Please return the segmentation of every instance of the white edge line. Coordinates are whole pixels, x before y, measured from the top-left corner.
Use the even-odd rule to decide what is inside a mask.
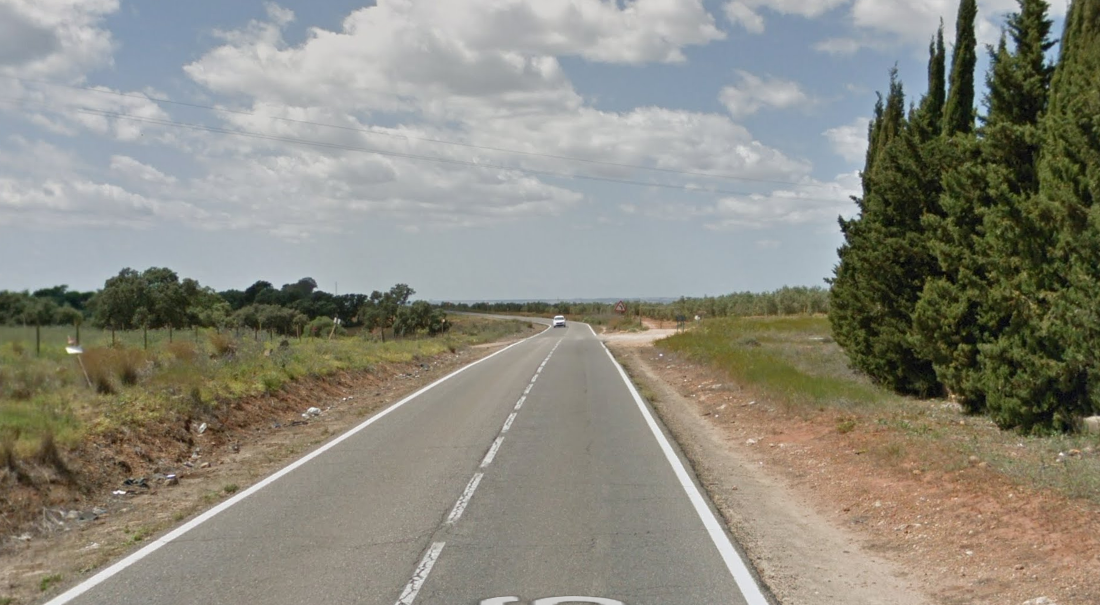
[[[490,465],[495,457],[504,439],[504,435],[499,435],[494,441],[480,465],[482,469]]]
[[[513,409],[517,410],[521,409],[526,399],[526,396],[522,396],[517,402],[515,408]]]
[[[755,578],[749,570],[744,560],[732,544],[728,536],[692,480],[681,461],[658,425],[623,368],[603,343],[601,343],[606,353],[613,363],[634,399],[646,422],[661,448],[717,549],[745,599],[748,605],[771,605],[764,596]]]
[[[544,331],[508,346],[485,357],[475,361],[422,388],[378,413],[329,442],[229,499],[208,510],[204,513],[91,577],[46,603],[45,605],[64,605],[175,540],[224,511],[317,457],[411,401],[442,383],[469,369],[529,340],[538,337],[551,328],[547,327]]]
[[[524,391],[524,395],[526,395],[530,394],[530,392],[533,386],[533,384],[528,384]]]
[[[517,416],[517,412],[513,411],[509,416],[503,426],[501,432],[502,434],[507,432],[510,428]]]
[[[435,542],[425,554],[395,605],[411,605],[414,601],[420,589],[426,580],[431,570],[445,545],[445,542]]]
[[[477,472],[470,481],[449,515],[446,521],[447,524],[453,524],[458,521],[469,503],[480,482],[483,477],[483,473]]]
[[[534,384],[537,380],[539,376],[539,375],[536,371],[536,374],[532,377],[531,382],[531,384]]]

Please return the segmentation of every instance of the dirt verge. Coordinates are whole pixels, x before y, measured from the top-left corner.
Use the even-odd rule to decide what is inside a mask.
[[[709,492],[765,580],[784,605],[835,603],[966,603],[1087,605],[1100,602],[1100,524],[1096,507],[1044,491],[1023,489],[979,462],[948,473],[925,473],[902,462],[886,468],[873,464],[861,453],[896,447],[886,431],[863,430],[844,435],[832,419],[791,417],[742,385],[737,385],[716,371],[661,352],[644,342],[613,342],[608,342],[680,443]]]
[[[52,464],[23,465],[19,470],[26,478],[4,477],[6,489],[0,500],[0,518],[6,531],[0,539],[0,604],[21,605],[45,599],[89,576],[92,572],[266,476],[335,435],[341,434],[373,413],[458,368],[492,353],[518,339],[482,345],[409,363],[382,364],[370,370],[295,381],[274,394],[237,400],[202,418],[183,418],[135,430],[100,435],[63,455],[64,473]],[[62,475],[80,476],[79,482]]]

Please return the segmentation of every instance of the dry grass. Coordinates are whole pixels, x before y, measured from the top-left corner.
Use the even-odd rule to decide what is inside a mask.
[[[658,342],[658,347],[721,370],[735,382],[754,391],[784,413],[819,422],[834,424],[838,433],[851,439],[863,453],[880,461],[885,467],[911,463],[925,469],[953,472],[969,465],[969,460],[978,459],[1016,483],[1100,503],[1100,437],[1093,435],[1026,436],[999,430],[985,417],[964,416],[951,402],[900,397],[879,388],[849,368],[844,352],[833,342],[825,317],[714,319],[686,332]]]
[[[277,392],[290,382],[304,377],[322,377],[345,371],[365,370],[382,363],[415,361],[477,344],[529,333],[534,329],[527,322],[455,317],[452,331],[444,337],[377,342],[361,336],[287,343],[286,347],[253,338],[234,339],[231,334],[209,332],[204,338],[169,340],[150,338],[151,350],[130,346],[86,346],[82,359],[93,387],[89,389],[76,359],[64,353],[63,348],[43,346],[42,359],[16,352],[12,344],[0,344],[0,464],[17,468],[19,459],[38,459],[64,476],[67,467],[61,453],[78,444],[87,431],[103,432],[139,429],[175,415],[198,417],[210,412],[211,406],[252,395]],[[134,342],[134,333],[118,333],[119,342]],[[0,342],[6,333],[18,329],[0,328]]]

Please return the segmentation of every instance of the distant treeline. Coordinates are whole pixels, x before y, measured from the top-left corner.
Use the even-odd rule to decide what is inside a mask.
[[[100,328],[120,330],[202,327],[263,330],[284,334],[317,333],[357,326],[385,336],[386,330],[398,336],[425,332],[433,335],[447,331],[448,325],[444,312],[423,301],[409,302],[415,291],[406,284],[398,284],[386,291],[374,291],[368,295],[352,293],[337,295],[320,290],[315,280],[307,277],[278,288],[266,281],[258,281],[244,290],[215,291],[190,278],[182,279],[171,269],[154,267],[141,272],[126,268],[106,281],[103,288],[94,292],[76,292],[63,285],[31,292],[0,291],[0,325],[79,325],[85,322]]]
[[[774,291],[762,293],[743,292],[713,297],[708,296],[692,298],[682,297],[674,302],[662,303],[633,300],[626,300],[627,313],[663,320],[674,320],[678,315],[689,316],[717,317],[766,316],[829,313],[829,291],[822,287],[785,287]],[[497,313],[530,313],[547,316],[561,314],[580,316],[606,315],[614,312],[614,304],[595,302],[482,302],[478,303],[443,303],[442,308],[463,311]]]

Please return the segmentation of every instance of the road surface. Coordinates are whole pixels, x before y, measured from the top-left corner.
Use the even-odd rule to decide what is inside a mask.
[[[558,605],[571,602],[604,605],[765,605],[766,601],[678,455],[609,354],[586,325],[572,323],[565,329],[551,329],[476,363],[377,414],[363,424],[50,601],[51,605],[299,604],[306,603],[394,605]]]

